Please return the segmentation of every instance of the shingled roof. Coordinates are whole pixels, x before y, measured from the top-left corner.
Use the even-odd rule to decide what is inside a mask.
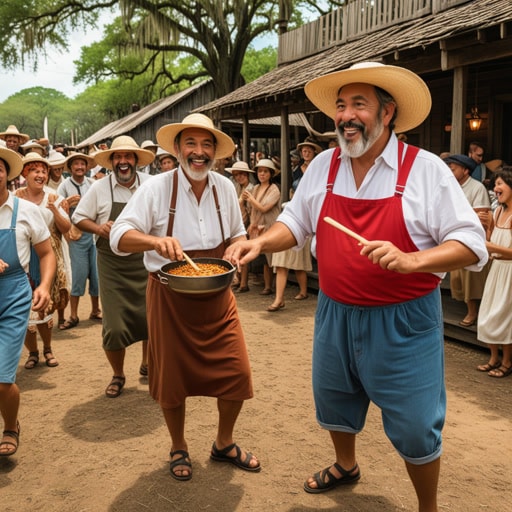
[[[324,74],[346,68],[354,63],[369,60],[382,60],[399,52],[415,50],[423,53],[434,44],[439,52],[439,42],[512,21],[512,0],[475,0],[439,13],[428,15],[370,33],[339,46],[333,47],[313,56],[277,68],[246,85],[239,88],[227,95],[196,109],[220,120],[247,113],[253,118],[268,115],[265,105],[275,110],[276,104],[289,106],[293,112],[293,105],[298,96],[304,98],[303,88],[308,81]],[[442,65],[439,59],[439,70]],[[477,44],[477,36],[473,42]]]

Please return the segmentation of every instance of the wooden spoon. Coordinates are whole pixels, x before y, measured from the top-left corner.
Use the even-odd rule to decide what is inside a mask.
[[[363,245],[368,245],[369,241],[360,235],[351,230],[333,219],[329,217],[324,217],[323,220],[329,224],[330,224],[339,230],[350,236],[355,239]]]
[[[184,252],[183,251],[183,256],[189,265],[191,265],[194,270],[200,273],[201,273],[201,270],[195,262]]]

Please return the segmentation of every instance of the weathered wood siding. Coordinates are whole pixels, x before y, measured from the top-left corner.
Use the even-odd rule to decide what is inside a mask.
[[[430,14],[434,14],[472,0],[349,0],[345,5],[297,29],[280,35],[278,49],[278,65],[295,61],[320,52],[330,47],[342,44],[368,33],[421,17]]]

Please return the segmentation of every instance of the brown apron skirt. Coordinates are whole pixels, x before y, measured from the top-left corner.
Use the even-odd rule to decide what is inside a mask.
[[[200,295],[187,295],[174,292],[159,281],[157,275],[149,274],[146,299],[149,337],[148,349],[149,385],[150,394],[164,409],[177,407],[182,404],[187,396],[208,396],[237,401],[242,401],[253,397],[251,372],[245,339],[238,315],[235,298],[230,288],[214,294]]]

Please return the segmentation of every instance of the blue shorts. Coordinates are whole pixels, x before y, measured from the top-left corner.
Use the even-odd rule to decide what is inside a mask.
[[[446,394],[444,382],[444,350],[443,325],[440,292],[438,288],[428,295],[403,303],[378,307],[350,306],[334,301],[320,291],[315,322],[313,356],[313,389],[318,421],[321,426],[332,431],[358,433],[363,429],[370,401],[381,409],[384,430],[394,446],[404,459],[413,464],[426,464],[438,458],[442,450],[441,433],[446,415]]]
[[[71,265],[72,279],[71,296],[85,296],[87,278],[89,281],[89,295],[96,297],[99,293],[98,275],[96,257],[96,247],[93,239],[93,235],[89,233],[83,233],[80,239],[69,243],[69,250]]]

